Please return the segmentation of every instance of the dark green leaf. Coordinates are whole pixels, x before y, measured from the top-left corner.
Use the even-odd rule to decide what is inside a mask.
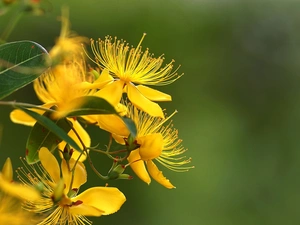
[[[130,132],[132,138],[135,139],[135,138],[137,134],[137,129],[135,123],[129,118],[125,117],[121,117],[123,121],[126,125],[128,129]]]
[[[73,147],[76,150],[81,152],[82,151],[81,149],[73,139],[69,136],[68,135],[65,130],[58,126],[58,124],[57,124],[47,117],[39,114],[35,112],[19,106],[18,108],[19,108],[29,115],[33,118],[37,120],[38,124],[39,123],[45,128],[57,136],[59,139],[63,140]]]
[[[5,97],[28,84],[41,75],[48,67],[49,58],[47,51],[40,45],[34,42],[30,41],[19,41],[17,42],[13,42],[0,45],[0,99]]]
[[[35,123],[35,124],[32,129],[28,138],[26,146],[26,159],[29,164],[31,164],[35,163],[39,161],[38,152],[38,150],[42,147],[46,147],[49,151],[53,152],[56,148],[58,144],[63,140],[60,138],[48,129],[39,123]],[[67,134],[70,130],[72,125],[71,126],[70,122],[65,118],[59,120],[53,121],[56,125],[64,130]],[[49,117],[51,112],[47,112],[42,115],[45,117]]]
[[[65,116],[79,116],[83,115],[102,114],[114,114],[118,115],[118,114],[112,105],[104,99],[99,97],[93,96],[82,96],[84,97],[75,98],[68,104],[76,106],[70,110]],[[129,130],[132,136],[135,137],[137,132],[136,127],[134,123],[131,119],[125,117],[121,117],[124,122]]]
[[[104,99],[99,97],[93,96],[84,96],[82,97],[76,98],[69,102],[68,104],[76,106],[69,111],[68,112],[66,116],[72,117],[73,116],[89,115],[96,114],[117,114],[117,113],[113,106],[108,102]]]

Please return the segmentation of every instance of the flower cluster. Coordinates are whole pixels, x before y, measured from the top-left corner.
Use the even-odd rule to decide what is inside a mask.
[[[62,21],[62,31],[54,47],[50,51],[46,63],[52,65],[45,72],[34,81],[33,86],[38,98],[42,101],[42,105],[16,104],[17,108],[11,112],[10,117],[13,122],[33,127],[26,144],[26,158],[22,161],[24,166],[18,169],[19,180],[23,183],[22,188],[35,187],[40,195],[34,198],[26,198],[22,204],[22,210],[31,215],[39,215],[30,219],[38,224],[89,224],[93,223],[85,216],[99,216],[112,214],[119,210],[126,200],[124,195],[117,187],[93,187],[83,191],[79,191],[80,187],[87,181],[87,173],[84,163],[88,164],[100,178],[106,181],[117,179],[132,179],[129,168],[145,183],[150,184],[152,178],[163,186],[169,189],[176,188],[171,181],[165,177],[159,167],[163,166],[173,171],[180,172],[188,171],[192,166],[187,165],[192,160],[184,156],[186,149],[182,145],[182,140],[178,138],[178,130],[173,127],[172,118],[177,112],[167,115],[157,102],[173,100],[170,95],[157,90],[151,87],[171,84],[183,75],[177,72],[179,68],[173,68],[174,60],[164,65],[164,56],[155,57],[148,49],[143,50],[142,43],[146,35],[145,33],[136,47],[131,47],[126,41],[108,36],[96,41],[90,39],[90,48],[85,48],[83,44],[87,42],[87,38],[76,35],[69,30],[69,20],[63,16]],[[94,143],[86,129],[87,126],[95,126],[109,133],[109,139],[105,149],[101,148],[99,143]],[[112,160],[112,165],[106,174],[100,173],[93,163],[98,160],[94,152],[103,154]],[[6,179],[8,172],[2,172],[0,176],[0,180]],[[6,190],[4,182],[0,181],[0,188]],[[94,64],[86,66],[88,60]]]

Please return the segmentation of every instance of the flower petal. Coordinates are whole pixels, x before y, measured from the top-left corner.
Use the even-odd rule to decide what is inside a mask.
[[[156,158],[160,156],[163,148],[163,136],[159,133],[156,133],[147,135],[137,138],[138,145],[140,143],[139,154],[142,160],[146,161],[147,160]]]
[[[12,164],[10,158],[7,158],[4,164],[1,172],[4,179],[5,179],[10,182],[13,181],[13,171]]]
[[[102,86],[110,82],[114,81],[114,79],[109,73],[108,69],[104,69],[101,73],[101,75],[92,83],[100,85],[102,85],[97,88],[102,88]]]
[[[60,168],[58,163],[56,159],[52,153],[45,147],[42,147],[39,151],[39,158],[43,167],[48,173],[54,182],[57,183],[60,179]]]
[[[100,128],[109,132],[113,134],[116,134],[121,136],[128,137],[129,135],[129,131],[127,127],[121,118],[115,115],[99,115],[98,118],[98,123]]]
[[[74,176],[72,185],[71,189],[79,189],[81,185],[85,183],[87,180],[87,173],[84,165],[82,162],[78,161],[75,168]],[[75,161],[72,157],[69,162],[69,167],[67,164],[66,160],[63,159],[61,165],[62,175],[65,183],[66,189],[65,187],[66,192],[68,192],[70,188],[70,186],[72,179],[72,172],[69,170],[72,170],[75,164],[76,160]]]
[[[125,145],[126,143],[123,136],[119,136],[115,134],[112,134],[112,136],[116,142],[122,145]]]
[[[119,80],[107,85],[103,88],[94,94],[95,96],[103,98],[108,101],[111,105],[115,106],[119,103],[122,96],[123,90],[124,82],[120,80]]]
[[[24,125],[29,126],[33,126],[36,122],[37,121],[23,111],[19,109],[14,109],[10,114],[10,119],[15,123]],[[34,108],[31,108],[29,109],[40,114],[44,114],[45,110],[42,110]],[[53,102],[50,102],[52,103],[45,104],[40,107],[49,108],[50,108],[57,103]]]
[[[98,209],[92,206],[91,206],[84,204],[80,204],[78,205],[77,205],[69,207],[69,212],[74,215],[92,216],[99,216],[103,215],[104,211]]]
[[[139,178],[143,181],[148,184],[150,184],[151,180],[151,179],[146,169],[144,162],[141,160],[140,160],[141,158],[139,154],[139,149],[137,149],[132,151],[131,150],[130,156],[129,154],[128,160],[132,169]]]
[[[8,195],[14,196],[18,198],[26,200],[33,201],[37,200],[40,196],[39,192],[33,188],[17,183],[9,181],[4,177],[2,173],[0,173],[0,189],[4,192],[10,194]]]
[[[165,187],[169,189],[176,188],[171,183],[162,173],[162,171],[159,171],[158,167],[154,164],[152,160],[148,160],[146,163],[148,171],[153,179],[154,179],[159,183]]]
[[[134,105],[138,108],[144,111],[152,116],[164,118],[164,116],[163,112],[161,108],[158,104],[153,102],[148,99],[131,83],[127,84],[127,92],[129,100],[131,101],[133,105]]]
[[[104,69],[99,77],[92,83],[85,81],[82,82],[76,85],[76,88],[81,89],[100,89],[112,82],[114,81],[114,79],[109,73],[107,69]],[[99,73],[97,72],[96,72],[97,74]]]
[[[148,87],[143,85],[137,85],[136,87],[142,94],[143,95],[147,98],[152,101],[172,101],[172,97],[169,95],[154,89]]]
[[[79,195],[73,198],[72,199],[73,202],[80,201],[82,201],[84,205],[89,206],[95,207],[97,209],[103,212],[102,215],[108,215],[114,213],[120,209],[120,208],[126,200],[126,198],[123,193],[116,188],[112,187],[94,187],[85,191]],[[84,213],[90,213],[88,212],[83,212],[85,211],[79,213],[82,215],[87,215]]]
[[[73,119],[69,119],[69,121],[71,121],[73,125],[73,127],[76,131],[78,135],[77,136],[73,130],[70,130],[68,134],[78,145],[79,147],[83,144],[80,143],[83,142],[86,147],[90,147],[91,141],[89,134],[86,131],[77,120]],[[74,158],[76,161],[80,155],[80,159],[80,161],[84,161],[86,159],[86,155],[85,154],[79,155],[81,154],[79,151],[75,150],[74,151],[71,158]],[[59,149],[63,150],[66,145],[66,141],[62,141],[58,146]],[[81,141],[77,137],[79,136],[80,137]],[[62,158],[61,152],[60,155]],[[72,145],[71,148],[73,148]]]

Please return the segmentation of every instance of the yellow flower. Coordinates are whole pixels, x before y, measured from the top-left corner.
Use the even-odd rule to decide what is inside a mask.
[[[68,60],[66,61],[72,60],[73,57],[80,57],[80,56],[82,52],[82,43],[87,43],[88,39],[85,37],[79,36],[70,31],[69,12],[67,8],[62,8],[62,18],[61,16],[62,25],[60,33],[60,35],[57,39],[54,47],[50,50],[49,54],[51,59],[55,62],[59,63],[61,61]]]
[[[35,189],[25,185],[13,182],[13,174],[12,165],[10,159],[8,158],[5,163],[1,172],[0,173],[0,224],[14,225],[27,224],[33,224],[37,222],[37,218],[33,218],[33,215],[28,212],[24,211],[22,207],[22,201],[27,200],[34,201],[40,197],[39,193]]]
[[[128,111],[127,116],[133,120],[137,127],[137,131],[136,142],[139,146],[139,148],[132,151],[131,152],[128,158],[131,167],[140,179],[150,185],[151,180],[150,176],[158,182],[167,188],[175,188],[171,182],[163,175],[154,162],[158,162],[169,169],[178,172],[184,172],[193,167],[184,166],[192,160],[190,159],[184,159],[184,156],[178,157],[181,155],[187,150],[181,145],[182,140],[178,138],[178,132],[175,128],[174,130],[171,122],[166,122],[177,112],[175,112],[170,116],[165,119],[150,116],[149,114],[139,110],[130,104],[128,104]],[[121,119],[116,117],[114,118],[110,118],[110,127],[108,124],[106,130],[112,133],[116,141],[121,144],[125,144],[125,141],[129,134],[129,130],[125,134],[124,129],[125,125]],[[123,129],[117,130],[118,127]]]
[[[60,35],[56,41],[55,46],[50,50],[49,54],[52,61],[53,68],[50,69],[34,81],[34,88],[37,95],[40,100],[45,104],[41,106],[45,108],[50,108],[55,105],[58,107],[58,112],[53,115],[54,118],[58,118],[63,117],[65,112],[81,104],[81,102],[76,102],[76,106],[74,103],[70,104],[71,100],[77,97],[85,96],[91,93],[89,90],[81,88],[81,83],[93,81],[93,77],[87,75],[85,63],[82,52],[82,43],[89,41],[86,37],[79,36],[70,31],[69,13],[67,8],[62,8],[62,18],[61,16],[62,25]],[[29,126],[33,126],[36,121],[21,110],[14,110],[10,116],[13,122]],[[87,133],[76,120],[72,120],[73,126],[86,146],[90,147],[90,138]],[[80,147],[81,143],[75,134],[72,129],[68,135],[75,140]],[[73,158],[79,157],[79,152],[74,150]],[[43,115],[44,110],[30,109]],[[61,142],[58,147],[64,150],[65,142]],[[82,162],[85,158],[84,154],[80,159]]]
[[[92,94],[94,92],[81,88],[81,84],[93,78],[87,76],[85,69],[85,64],[82,59],[74,58],[72,62],[62,64],[55,67],[44,74],[34,81],[34,88],[37,95],[41,101],[45,103],[42,107],[50,109],[53,105],[58,107],[58,112],[57,117],[64,116],[59,114],[59,112],[64,112],[75,106],[69,102],[75,98]],[[17,109],[11,112],[10,117],[13,122],[25,125],[32,126],[37,122],[31,117],[21,110]],[[69,119],[72,123],[74,128],[87,148],[89,147],[91,142],[89,135],[82,127],[76,119]],[[67,134],[81,147],[81,143],[74,131],[72,130]],[[74,151],[73,156],[76,160],[80,153],[78,151]],[[43,115],[44,110],[34,109],[30,109]],[[63,150],[66,142],[61,142],[58,147]],[[85,159],[85,155],[80,158],[81,161]],[[76,104],[80,104],[80,102],[76,102]]]
[[[34,166],[32,166],[20,169],[21,180],[25,183],[31,183],[35,185],[39,185],[43,187],[42,198],[38,201],[33,203],[28,201],[24,208],[35,213],[44,213],[48,216],[38,225],[51,224],[91,224],[91,222],[85,216],[95,216],[108,215],[116,212],[126,200],[125,196],[117,188],[109,187],[92,187],[78,195],[77,194],[81,185],[85,183],[87,179],[87,174],[84,166],[80,161],[76,162],[73,158],[68,162],[62,158],[61,168],[55,157],[50,153],[48,149],[43,147],[39,152],[39,156],[42,164],[36,170]],[[70,171],[75,165],[74,176],[72,176],[72,172]]]
[[[136,48],[130,48],[128,43],[123,40],[113,39],[109,36],[102,40],[97,41],[91,40],[91,47],[95,58],[94,62],[102,69],[107,71],[112,74],[106,77],[107,84],[102,88],[103,81],[100,86],[101,90],[96,93],[97,96],[107,99],[111,104],[115,105],[120,102],[123,92],[126,92],[130,101],[138,108],[148,113],[153,116],[164,117],[161,107],[152,101],[171,101],[171,96],[162,92],[155,90],[143,85],[158,85],[158,86],[170,84],[182,76],[176,73],[179,67],[172,72],[173,68],[173,60],[169,63],[162,67],[164,59],[163,54],[157,58],[154,58],[147,48],[143,53],[141,44],[146,34],[145,33]],[[99,79],[103,79],[100,75]]]
[[[6,193],[10,195],[24,200],[24,199],[31,200],[33,201],[39,197],[39,193],[35,190],[34,189],[15,182],[13,182],[13,171],[12,164],[10,158],[7,158],[0,173],[0,187],[1,191]]]

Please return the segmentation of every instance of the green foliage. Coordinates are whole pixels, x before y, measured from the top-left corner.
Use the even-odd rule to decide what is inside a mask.
[[[39,131],[35,131],[31,134],[27,143],[27,148],[29,142],[33,148],[27,150],[29,151],[33,151],[27,154],[33,157],[28,160],[30,160],[32,164],[33,163],[37,161],[37,159],[36,152],[40,149],[36,147],[38,147],[50,143],[47,141],[54,140],[51,138],[56,138],[50,136],[49,140],[45,140],[45,139],[49,138],[47,135],[48,132],[52,132],[55,136],[59,138],[59,140],[63,140],[73,147],[76,150],[81,152],[82,150],[77,144],[66,132],[66,130],[68,130],[66,123],[68,121],[62,122],[54,121],[47,117],[39,114],[33,111],[27,109],[23,107],[18,107],[33,118],[37,120],[38,123],[42,125],[45,129],[44,132],[43,131],[41,127],[35,128],[32,129],[37,129],[43,133],[39,137],[36,133]],[[56,139],[55,141],[55,143],[49,147],[53,148],[54,144],[58,144]],[[72,125],[70,124],[69,125],[71,130]],[[42,143],[38,142],[43,140]],[[42,140],[42,137],[46,137]],[[46,136],[44,136],[44,134],[46,134]],[[63,128],[59,127],[62,126]]]
[[[79,104],[73,108],[69,111],[67,113],[65,116],[80,116],[84,115],[103,114],[114,114],[118,115],[118,114],[114,107],[108,102],[105,99],[94,96],[85,96],[77,98],[76,98],[69,102],[70,105],[75,105],[76,102],[79,102]],[[121,117],[121,118],[126,125],[128,129],[130,132],[131,136],[135,138],[137,132],[136,127],[133,121],[130,119],[126,117]]]
[[[0,45],[0,99],[5,97],[17,90],[25,86],[41,75],[48,67],[48,54],[46,50],[40,45],[34,42],[30,41],[18,41]]]
[[[16,106],[32,117],[38,121],[33,127],[27,141],[26,148],[26,158],[28,163],[31,164],[35,163],[39,161],[38,155],[38,151],[41,147],[45,147],[49,149],[49,151],[53,152],[61,141],[66,141],[69,145],[74,147],[78,152],[83,150],[75,143],[73,139],[69,137],[67,133],[72,129],[72,123],[65,117],[73,117],[85,115],[100,114],[114,114],[119,115],[116,111],[113,106],[104,99],[98,97],[92,96],[84,96],[72,100],[71,104],[78,102],[77,106],[68,111],[64,118],[58,119],[55,120],[51,119],[52,112],[46,112],[42,115],[30,110],[20,106]],[[123,120],[131,134],[130,137],[135,137],[137,132],[135,123],[131,119],[124,117],[119,117]]]
[[[73,105],[75,105],[77,101],[79,104],[73,108],[69,111],[67,113],[65,116],[69,116],[70,117],[86,115],[101,114],[117,114],[117,113],[113,106],[105,100],[105,99],[94,96],[81,96],[83,97],[76,98],[70,101],[68,104]]]
[[[31,164],[35,163],[39,161],[38,151],[41,147],[45,147],[49,149],[49,151],[53,152],[56,148],[58,144],[62,141],[62,138],[58,136],[53,132],[52,132],[44,126],[39,123],[35,123],[35,124],[32,129],[27,140],[26,149],[26,159],[29,164]],[[68,133],[71,129],[72,124],[65,118],[53,121],[54,123],[66,133]],[[46,112],[42,115],[48,119],[51,114],[50,112]],[[53,127],[53,129],[58,129],[55,127]]]

